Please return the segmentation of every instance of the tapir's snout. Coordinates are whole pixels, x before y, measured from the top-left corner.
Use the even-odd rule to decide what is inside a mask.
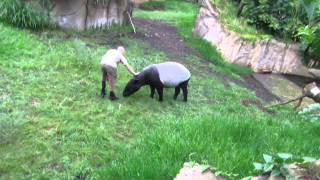
[[[140,89],[140,86],[137,85],[132,83],[133,82],[129,82],[125,88],[123,92],[123,97],[127,97],[133,94]]]
[[[123,93],[123,97],[128,97],[129,95],[129,93],[124,90]]]

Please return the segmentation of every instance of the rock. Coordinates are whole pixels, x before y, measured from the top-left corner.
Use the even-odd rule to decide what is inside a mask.
[[[299,46],[296,44],[289,45],[280,41],[272,40],[259,40],[255,42],[249,42],[241,39],[239,35],[226,29],[219,21],[219,11],[213,6],[209,0],[203,0],[199,11],[193,31],[194,35],[202,38],[210,42],[219,50],[226,61],[246,66],[251,67],[254,72],[268,72],[288,74],[303,76],[314,78],[313,74],[309,72],[308,68],[303,65],[302,61],[302,57],[299,50]]]
[[[51,10],[41,9],[44,11],[49,11],[48,13],[53,22],[54,22],[59,26],[65,28],[69,28],[78,30],[82,30],[104,26],[110,27],[113,24],[121,24],[129,22],[128,12],[130,15],[132,11],[132,4],[130,0],[114,0],[102,1],[98,3],[94,0],[52,0],[51,3],[52,8],[48,8]],[[36,5],[35,0],[28,2],[34,7],[41,7],[38,5]]]
[[[301,166],[298,164],[293,164],[289,165],[289,172],[290,176],[297,178],[295,179],[304,180],[316,180],[320,178],[320,160],[316,160],[318,161],[311,162],[310,166],[307,169],[303,167],[299,167]]]
[[[251,180],[284,180],[286,179],[281,176],[274,176],[262,175],[260,176],[251,178]]]
[[[223,180],[225,179],[219,176],[215,176],[215,174],[210,170],[206,171],[202,173],[202,166],[196,163],[193,167],[190,167],[189,163],[187,161],[182,168],[174,179],[175,180]]]
[[[307,70],[310,72],[308,73],[311,73],[316,79],[320,79],[320,70],[319,69],[315,69],[311,68]]]

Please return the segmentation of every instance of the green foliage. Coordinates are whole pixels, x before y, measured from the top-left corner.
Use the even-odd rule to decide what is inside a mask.
[[[306,61],[308,65],[312,67],[312,66],[319,67],[320,63],[320,26],[318,25],[314,26],[310,26],[308,25],[304,27],[300,27],[298,30],[297,36],[299,36],[301,40],[302,46],[304,50],[306,57],[307,55]]]
[[[50,26],[49,18],[47,14],[43,12],[34,9],[30,6],[24,1],[20,0],[1,0],[0,3],[0,20],[18,27],[24,28],[37,29],[42,29]]]
[[[237,15],[237,8],[236,3],[230,0],[212,0],[213,4],[216,6],[219,11],[219,17],[221,21],[228,29],[238,33],[238,34],[242,39],[250,41],[255,41],[261,39],[269,39],[272,37],[259,29],[253,27],[249,25],[246,21],[246,19],[238,18]]]
[[[247,23],[252,25],[258,29],[263,30],[268,33],[281,39],[297,41],[300,39],[302,43],[302,48],[304,51],[306,62],[309,66],[316,66],[320,64],[320,31],[319,27],[320,17],[320,0],[240,0],[238,6],[238,15],[242,15]]]
[[[292,178],[289,174],[289,170],[288,168],[290,163],[298,163],[300,167],[308,168],[311,164],[311,162],[315,161],[317,159],[310,157],[294,157],[292,154],[288,153],[278,153],[274,155],[263,154],[264,163],[253,163],[255,170],[262,174],[265,174],[270,173],[270,175],[275,176],[284,176],[286,180],[287,179],[292,179]]]
[[[275,155],[277,156],[266,155],[268,154],[263,154],[263,157],[265,162],[263,163],[253,163],[254,166],[256,171],[258,171],[262,173],[267,173],[271,172],[271,175],[274,176],[279,176],[281,175],[286,177],[287,180],[287,178],[291,178],[289,175],[288,166],[287,162],[292,159],[292,154],[284,153],[279,153]]]
[[[242,15],[246,18],[248,23],[257,27],[257,28],[265,30],[273,35],[290,39],[294,37],[298,29],[303,23],[297,11],[299,5],[293,1],[287,0],[259,0],[258,2],[253,0],[247,0],[241,3],[246,3]]]

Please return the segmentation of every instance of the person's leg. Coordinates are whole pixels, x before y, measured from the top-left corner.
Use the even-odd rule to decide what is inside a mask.
[[[118,98],[118,96],[117,98],[115,93],[116,87],[116,82],[117,76],[116,72],[117,73],[115,68],[109,68],[109,73],[110,71],[108,78],[109,78],[110,90],[110,100],[117,100]]]
[[[116,87],[116,82],[113,76],[109,76],[110,91],[110,94],[109,99],[112,100],[117,100],[118,98],[117,96],[116,98],[115,92],[116,88],[115,85]]]

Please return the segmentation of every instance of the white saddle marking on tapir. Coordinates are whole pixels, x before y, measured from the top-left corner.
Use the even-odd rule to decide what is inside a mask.
[[[191,74],[188,69],[181,64],[180,63],[172,62],[164,62],[166,63],[153,64],[147,67],[154,66],[158,71],[160,80],[164,86],[169,87],[175,87],[179,85],[181,83],[191,78]]]
[[[311,93],[315,96],[319,95],[320,93],[320,89],[317,87],[315,87],[311,89]]]

